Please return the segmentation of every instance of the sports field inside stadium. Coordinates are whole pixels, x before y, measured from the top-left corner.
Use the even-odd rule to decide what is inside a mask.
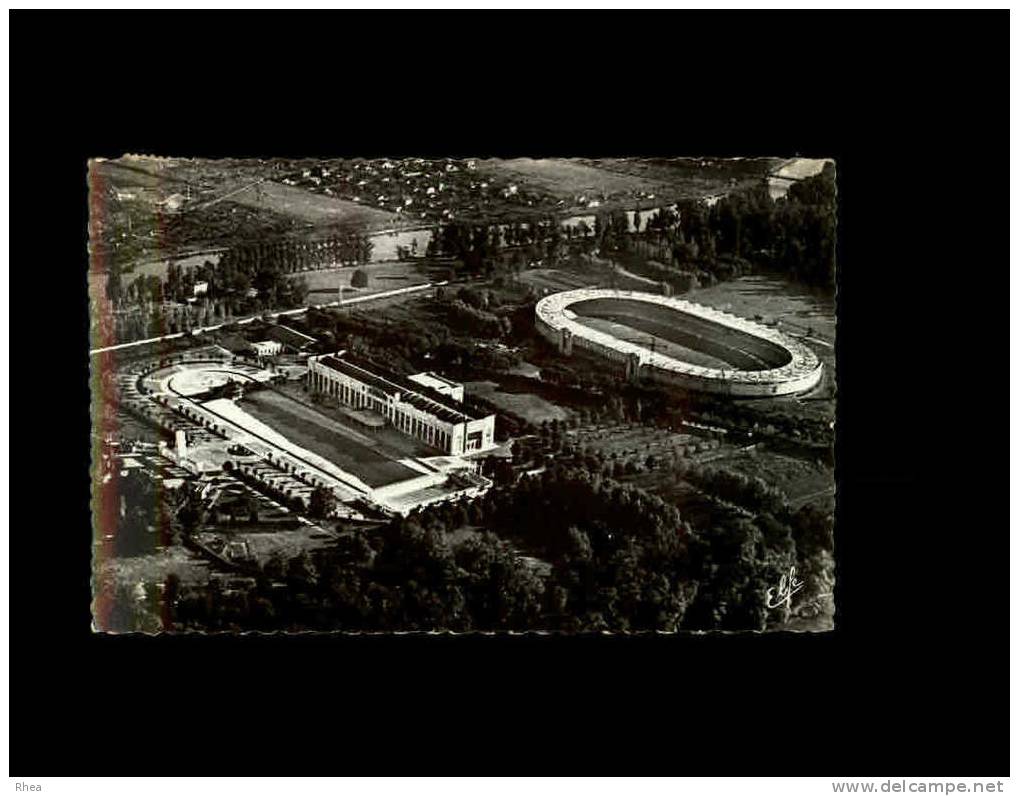
[[[312,408],[271,390],[262,390],[248,394],[238,406],[259,421],[271,427],[295,444],[325,458],[374,488],[417,476],[419,472],[385,456],[372,446],[370,437],[346,428]]]
[[[535,305],[537,331],[562,351],[578,347],[626,364],[628,377],[643,376],[687,389],[744,397],[764,397],[801,393],[814,388],[823,375],[823,366],[811,349],[777,328],[675,297],[630,290],[584,288],[548,295]]]
[[[621,339],[637,342],[656,351],[696,365],[713,368],[722,368],[729,365],[726,361],[695,348],[681,345],[670,335],[671,327],[667,326],[652,331],[652,324],[645,319],[632,319],[615,314],[607,314],[599,317],[578,315],[576,319],[578,323]]]
[[[737,368],[743,370],[763,370],[787,364],[791,358],[788,352],[780,347],[758,337],[655,304],[612,298],[577,302],[569,307],[580,323],[650,347],[647,338],[652,337],[664,342],[661,346],[656,345],[655,350],[681,360],[712,368]]]

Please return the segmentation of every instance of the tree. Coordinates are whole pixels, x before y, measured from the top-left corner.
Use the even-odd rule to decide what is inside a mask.
[[[366,288],[368,285],[368,275],[361,269],[356,269],[351,276],[351,287],[358,288]]]
[[[308,512],[311,517],[318,519],[325,518],[335,510],[337,502],[335,494],[330,490],[323,487],[316,487],[311,493],[308,505]]]
[[[107,274],[106,291],[108,299],[112,302],[117,302],[121,297],[123,293],[121,278],[121,271],[119,263],[114,259],[111,263]]]
[[[256,523],[259,521],[258,502],[254,497],[250,497],[247,504],[248,516],[248,521],[251,523]]]

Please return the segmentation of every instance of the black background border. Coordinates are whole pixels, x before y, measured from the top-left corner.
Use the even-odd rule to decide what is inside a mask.
[[[938,308],[991,267],[990,232],[1008,210],[989,138],[1007,132],[1007,18],[1004,13],[574,13],[195,14],[11,13],[11,372],[38,374],[11,390],[11,774],[161,774],[532,773],[558,763],[572,773],[854,775],[885,773],[980,776],[1008,772],[1008,576],[1005,526],[989,506],[1004,495],[989,430],[974,440],[957,426],[965,392],[943,378],[945,359],[965,355],[976,372],[993,366],[989,350],[963,352]],[[709,637],[101,637],[90,632],[85,160],[125,152],[200,156],[339,155],[811,155],[837,158],[840,200],[837,479],[838,628],[831,634]],[[984,299],[973,317],[986,339],[995,313]],[[991,424],[988,395],[974,418]],[[960,154],[981,161],[959,169]]]

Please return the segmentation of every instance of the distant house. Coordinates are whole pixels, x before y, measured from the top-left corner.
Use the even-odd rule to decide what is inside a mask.
[[[193,290],[193,296],[197,297],[198,296],[207,294],[209,285],[207,281],[198,281],[194,283]]]
[[[267,340],[249,343],[249,348],[254,354],[260,358],[274,356],[282,353],[283,347],[282,343],[274,340]]]

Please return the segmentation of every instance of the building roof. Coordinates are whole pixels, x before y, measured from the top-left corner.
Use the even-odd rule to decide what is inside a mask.
[[[444,389],[457,388],[461,385],[432,372],[428,371],[412,375],[407,378],[417,384],[423,386],[440,391]]]
[[[272,340],[299,350],[309,347],[318,341],[314,338],[282,324],[276,324],[269,329],[266,336]]]
[[[222,333],[219,338],[221,346],[228,351],[233,353],[247,351],[250,343],[241,335],[236,333]]]
[[[468,407],[435,390],[421,384],[415,383],[405,376],[396,373],[371,361],[343,352],[333,355],[322,356],[318,361],[331,368],[391,395],[399,395],[401,400],[438,417],[449,423],[459,423],[471,420],[477,420],[487,416],[471,411]]]

